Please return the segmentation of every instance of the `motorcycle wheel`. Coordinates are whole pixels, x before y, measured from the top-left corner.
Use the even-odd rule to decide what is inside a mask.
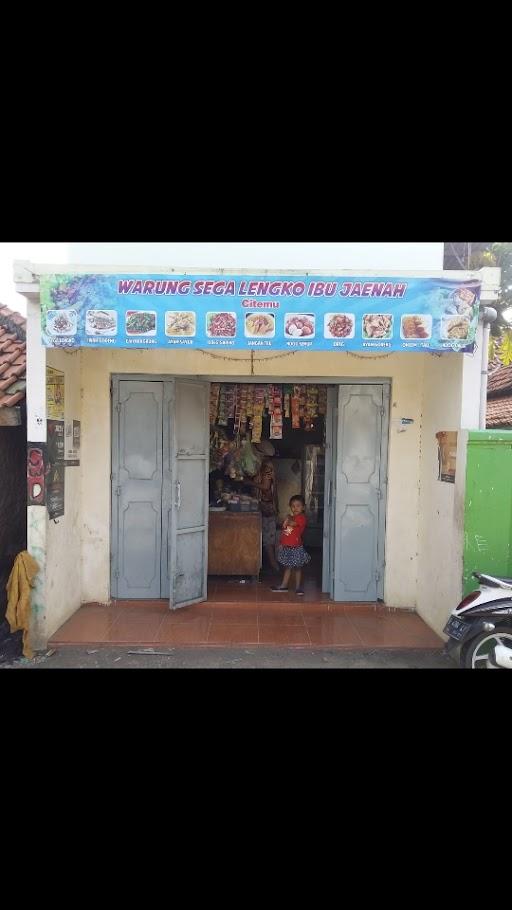
[[[512,649],[512,627],[498,627],[492,632],[484,632],[472,639],[463,649],[461,655],[461,664],[464,668],[473,669],[488,669],[487,664],[488,656],[495,645],[500,644]]]

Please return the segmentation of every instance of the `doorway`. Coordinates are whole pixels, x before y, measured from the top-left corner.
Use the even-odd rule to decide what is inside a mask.
[[[210,389],[210,472],[209,575],[215,596],[229,597],[238,578],[245,584],[247,580],[264,585],[263,594],[277,585],[283,571],[278,563],[281,528],[290,511],[290,498],[302,495],[306,524],[303,543],[310,560],[305,578],[309,594],[322,594],[322,557],[325,477],[325,438],[328,386],[324,383],[261,383],[245,381],[241,383],[212,383]]]
[[[210,384],[206,381],[134,376],[112,377],[112,483],[111,592],[113,598],[139,600],[169,598],[172,608],[198,602],[207,598],[208,528],[212,498],[208,430],[211,420]],[[367,382],[326,385],[326,408],[321,420],[302,435],[300,460],[290,439],[272,439],[272,444],[283,449],[278,460],[284,507],[297,486],[306,497],[309,527],[305,545],[311,551],[318,570],[318,588],[336,601],[372,602],[384,598],[385,526],[390,385],[387,381]],[[319,384],[302,383],[305,388]]]

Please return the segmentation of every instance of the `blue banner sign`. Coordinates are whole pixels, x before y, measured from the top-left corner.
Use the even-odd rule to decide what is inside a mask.
[[[477,280],[456,280],[431,278],[351,277],[224,275],[61,274],[40,276],[42,341],[46,347],[174,348],[291,350],[404,351],[473,351],[477,326],[481,283]]]

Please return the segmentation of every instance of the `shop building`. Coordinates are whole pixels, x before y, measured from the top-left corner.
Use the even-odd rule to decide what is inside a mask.
[[[168,598],[174,610],[208,597],[208,530],[219,518],[236,521],[237,512],[210,512],[216,501],[210,481],[212,435],[221,429],[227,442],[253,435],[255,399],[262,393],[273,407],[264,407],[261,438],[269,438],[277,453],[279,487],[293,492],[294,478],[307,491],[310,510],[309,546],[318,553],[319,587],[334,600],[366,603],[379,600],[396,609],[415,610],[438,634],[462,588],[464,461],[463,429],[478,428],[483,334],[477,307],[493,303],[499,283],[499,269],[471,272],[271,272],[171,271],[97,266],[15,264],[16,289],[27,298],[27,433],[29,445],[46,446],[49,469],[45,503],[28,504],[28,548],[40,565],[33,601],[32,643],[38,649],[84,603],[121,599]],[[436,348],[436,311],[408,306],[408,286],[443,289],[449,302]],[[74,280],[80,288],[88,275],[110,282],[118,297],[65,298],[60,289]],[[452,475],[441,479],[439,433],[460,433]],[[228,477],[228,498],[245,504],[240,516],[250,526],[253,495],[236,489],[236,477]],[[235,398],[235,410],[219,428],[220,398]],[[300,334],[308,314],[313,315],[313,338]],[[179,328],[176,314],[194,316],[194,324]],[[460,321],[453,299],[471,304]],[[247,333],[266,324],[272,339]],[[212,318],[234,315],[236,336],[229,320],[217,319],[209,336]],[[465,337],[446,335],[464,324]],[[248,325],[247,318],[261,314],[268,318]],[[204,282],[196,298],[190,294],[197,282]],[[245,416],[245,434],[235,422]],[[231,281],[237,293],[225,295]],[[453,298],[460,287],[468,294]],[[210,281],[208,301],[202,294]],[[321,291],[308,293],[314,282]]]

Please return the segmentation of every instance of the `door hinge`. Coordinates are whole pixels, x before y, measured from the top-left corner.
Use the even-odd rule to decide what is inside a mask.
[[[377,568],[375,571],[375,580],[377,583],[380,579],[380,574],[381,574],[379,570]]]
[[[386,412],[386,410],[384,406],[381,406],[380,411],[381,416],[384,416]]]
[[[382,497],[382,491],[379,487],[377,490],[376,488],[376,495],[378,499],[381,499]]]
[[[120,496],[121,494],[121,487],[119,486],[117,486],[115,490],[115,494],[116,496]]]
[[[122,405],[119,401],[115,406],[115,411],[116,409],[117,413],[120,413]]]
[[[117,568],[114,572],[114,577],[117,579],[119,579],[120,575],[120,573],[118,569]]]

